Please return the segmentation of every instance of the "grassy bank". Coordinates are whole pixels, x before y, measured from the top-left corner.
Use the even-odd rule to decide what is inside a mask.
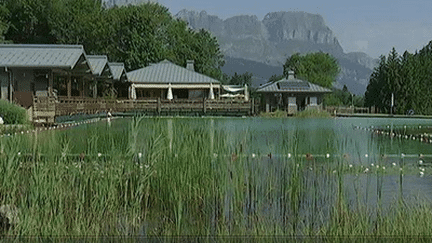
[[[212,129],[213,124],[210,120],[200,126],[183,123],[176,123],[174,119],[155,119],[135,118],[132,122],[125,120],[116,125],[104,122],[97,125],[84,125],[72,130],[54,131],[4,138],[0,142],[0,205],[15,205],[19,211],[17,222],[6,234],[10,236],[90,236],[94,237],[111,236],[174,236],[178,235],[223,236],[247,235],[252,236],[329,236],[333,237],[350,236],[423,236],[429,234],[432,221],[431,209],[426,205],[397,204],[384,212],[379,205],[364,205],[359,197],[355,208],[344,192],[344,175],[362,173],[359,169],[350,169],[343,156],[333,158],[300,156],[303,152],[313,148],[302,148],[302,133],[281,131],[282,142],[273,149],[280,154],[291,155],[277,157],[270,154],[251,154],[249,149],[258,135],[246,132],[233,137],[228,131]],[[367,180],[377,180],[377,186],[384,173],[380,170],[373,170]],[[322,145],[326,151],[335,154],[344,149],[329,143]],[[381,191],[377,188],[377,198]]]
[[[10,102],[5,100],[0,100],[0,114],[3,118],[5,124],[18,124],[25,125],[30,123],[25,109],[16,105],[16,104]]]
[[[312,109],[307,109],[300,112],[295,113],[294,116],[300,118],[330,118],[331,116],[328,112],[324,110]]]

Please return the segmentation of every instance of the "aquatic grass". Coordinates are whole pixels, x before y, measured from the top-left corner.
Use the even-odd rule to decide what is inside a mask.
[[[267,141],[270,146],[258,151],[254,144],[262,135],[260,131],[247,130],[234,135],[205,119],[205,127],[173,118],[136,118],[131,121],[113,121],[111,126],[104,122],[94,125],[84,125],[76,129],[53,132],[46,132],[0,139],[0,146],[5,152],[0,157],[0,173],[5,176],[0,179],[0,204],[15,204],[20,210],[20,221],[8,234],[20,236],[32,235],[43,236],[69,235],[78,236],[161,236],[194,235],[222,236],[231,235],[269,236],[274,235],[299,236],[364,236],[426,234],[426,228],[418,229],[413,226],[419,223],[417,219],[403,221],[404,216],[428,213],[427,203],[422,207],[409,207],[409,201],[386,210],[363,203],[363,195],[371,191],[380,199],[382,178],[390,174],[399,174],[400,164],[405,174],[418,173],[418,168],[400,163],[384,171],[381,167],[391,162],[371,155],[387,152],[376,148],[374,143],[368,144],[371,156],[359,155],[361,162],[355,164],[353,156],[347,158],[343,156],[354,143],[347,140],[341,140],[329,131],[310,131],[316,136],[281,125],[277,134]],[[363,174],[370,185],[361,189],[359,179],[352,184],[345,178]],[[328,138],[321,144],[310,146],[312,140],[319,136]],[[345,190],[351,186],[356,188],[354,199]],[[431,221],[428,215],[417,216],[429,225]],[[325,156],[305,157],[304,153],[320,154]],[[366,174],[361,166],[370,166],[370,171]],[[379,168],[371,168],[371,163],[378,164]],[[395,229],[390,228],[392,223],[396,224]],[[27,156],[18,155],[20,151]],[[84,151],[84,158],[79,156]]]

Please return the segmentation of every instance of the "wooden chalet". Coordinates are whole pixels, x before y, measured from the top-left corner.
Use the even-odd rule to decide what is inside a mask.
[[[256,109],[254,101],[224,100],[215,99],[220,92],[220,81],[195,72],[193,61],[188,61],[186,68],[178,66],[166,60],[135,71],[127,73],[123,63],[110,63],[106,56],[86,55],[82,45],[29,45],[5,44],[0,46],[0,99],[6,100],[17,103],[27,109],[33,123],[55,123],[55,117],[76,114],[94,114],[108,112],[144,112],[150,114],[221,114],[236,115],[253,114]]]
[[[13,101],[26,108],[32,105],[34,96],[47,97],[54,97],[60,95],[71,97],[74,96],[84,97],[90,95],[90,82],[92,79],[92,70],[86,57],[83,46],[79,45],[36,45],[6,44],[0,46],[0,63],[1,99]]]
[[[327,93],[331,93],[331,90],[294,77],[294,72],[290,71],[287,79],[283,79],[273,83],[269,83],[262,86],[256,92],[263,94],[263,101],[265,104],[265,111],[270,112],[276,109],[286,110],[290,115],[305,109],[322,109],[323,96]]]
[[[117,97],[123,99],[127,99],[128,97],[128,92],[129,84],[127,76],[126,70],[123,63],[113,62],[109,62],[108,64],[111,70],[113,83],[115,92],[117,92]]]
[[[133,71],[127,73],[128,80],[131,85],[129,91],[129,99],[139,99],[158,98],[170,100],[185,99],[214,99],[219,94],[220,86],[220,82],[219,81],[194,71],[194,62],[189,60],[187,64],[186,68],[176,65],[167,60],[161,62],[156,64],[152,64],[147,67]]]
[[[91,93],[90,97],[94,98],[108,96],[113,96],[116,94],[113,90],[113,78],[112,80],[113,75],[109,65],[107,56],[103,55],[88,55],[86,56],[92,70],[93,76],[92,75]]]

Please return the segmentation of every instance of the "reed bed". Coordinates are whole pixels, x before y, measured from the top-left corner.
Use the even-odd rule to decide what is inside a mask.
[[[283,129],[275,134],[280,142],[276,144],[269,140],[263,141],[259,131],[245,131],[235,135],[222,129],[215,129],[214,120],[200,120],[200,124],[191,122],[178,122],[174,119],[136,117],[131,120],[119,120],[114,123],[102,122],[96,125],[85,125],[66,131],[48,131],[3,138],[0,143],[0,205],[15,205],[19,213],[10,229],[0,233],[8,237],[36,236],[41,237],[93,237],[120,236],[150,237],[183,236],[281,236],[334,237],[395,236],[399,237],[428,236],[432,222],[431,209],[427,203],[408,203],[402,194],[403,179],[409,170],[403,160],[385,170],[385,158],[368,158],[361,164],[352,164],[349,157],[344,156],[347,144],[345,140],[339,141],[334,134],[316,130],[316,136],[324,136],[328,139],[318,146],[310,146],[308,141],[316,138],[307,136],[301,131]],[[397,203],[385,208],[381,197],[383,179],[388,173],[399,176],[401,192],[395,199]],[[273,153],[252,154],[257,148],[258,139]],[[363,194],[369,194],[371,185],[376,187],[373,194],[377,201],[371,205]],[[324,151],[338,156],[313,157]],[[366,185],[355,178],[366,176]],[[355,188],[354,195],[346,190],[351,187]]]

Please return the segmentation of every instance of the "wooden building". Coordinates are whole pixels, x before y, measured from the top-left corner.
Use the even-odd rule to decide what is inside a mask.
[[[214,99],[219,94],[220,86],[220,82],[219,81],[194,71],[194,61],[188,61],[186,68],[174,64],[167,60],[161,62],[156,64],[152,64],[147,67],[126,73],[130,83],[129,98],[134,99],[158,98],[171,100],[174,99],[204,99],[202,98]]]
[[[283,79],[273,83],[269,83],[262,86],[256,91],[262,94],[266,112],[270,112],[276,109],[286,110],[290,115],[305,109],[322,109],[323,96],[327,93],[331,93],[331,90],[309,82],[295,78],[294,76],[294,72],[290,71],[287,79]]]
[[[114,92],[112,92],[113,86],[113,76],[112,72],[108,63],[108,59],[106,55],[86,55],[87,59],[90,65],[93,74],[91,82],[91,93],[90,97],[97,98],[97,97],[112,96]]]
[[[130,85],[127,77],[127,73],[123,63],[113,62],[109,62],[108,64],[111,70],[113,83],[117,98],[121,98],[126,99],[128,98],[128,89]]]
[[[0,98],[15,102],[26,108],[32,105],[34,96],[49,97],[55,97],[58,95],[87,97],[91,95],[90,88],[92,77],[92,70],[87,59],[82,45],[37,45],[5,44],[0,46]]]

